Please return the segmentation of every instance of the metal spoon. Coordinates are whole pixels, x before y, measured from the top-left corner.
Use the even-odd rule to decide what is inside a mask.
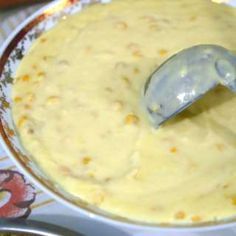
[[[201,97],[210,90],[220,84],[225,86],[236,93],[236,55],[221,46],[213,45],[199,45],[184,50],[171,57],[160,66],[150,77],[147,81],[144,88],[144,107],[152,124],[157,128],[164,122],[181,112]]]
[[[0,234],[3,233],[18,235],[23,235],[28,236],[32,235],[39,236],[85,236],[85,235],[65,228],[61,226],[49,224],[47,223],[31,220],[19,219],[1,219],[0,222]]]

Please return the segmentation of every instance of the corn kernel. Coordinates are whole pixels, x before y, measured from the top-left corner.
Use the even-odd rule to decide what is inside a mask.
[[[82,163],[85,165],[87,165],[91,162],[92,158],[88,156],[87,156],[82,159]]]
[[[41,38],[40,41],[41,42],[43,43],[47,41],[47,39],[45,38]]]
[[[137,58],[143,57],[142,53],[138,50],[136,51],[135,51],[131,54],[135,57],[139,57]]]
[[[120,22],[116,23],[116,28],[123,30],[125,30],[129,27],[128,26],[126,22]]]
[[[45,61],[49,59],[49,56],[43,56],[43,60]]]
[[[136,66],[136,69],[135,67],[133,71],[134,73],[135,74],[139,74],[140,72],[140,71]]]
[[[176,213],[175,216],[176,219],[184,219],[186,216],[185,212],[181,211],[180,211]]]
[[[232,197],[231,200],[232,204],[235,205],[236,205],[236,197]]]
[[[123,104],[121,101],[115,101],[113,105],[114,110],[117,111],[121,111],[124,105]]]
[[[110,93],[114,92],[113,91],[113,89],[109,87],[106,87],[105,90]]]
[[[57,101],[58,103],[59,97],[57,96],[51,96],[47,98],[47,103],[48,105],[55,104]]]
[[[62,173],[62,174],[67,176],[71,175],[71,171],[69,167],[62,165],[63,166],[59,166],[59,171],[63,172]]]
[[[29,102],[33,102],[35,98],[35,95],[32,93],[28,93],[26,97],[26,100]]]
[[[15,97],[14,100],[14,102],[21,102],[22,100],[22,98],[20,97]]]
[[[170,150],[170,152],[175,153],[177,152],[177,148],[176,147],[172,147]]]
[[[223,151],[225,149],[225,145],[221,143],[217,143],[219,144],[216,144],[216,148],[220,151]]]
[[[121,79],[125,82],[127,86],[131,86],[129,85],[131,84],[129,78],[125,76],[121,77]]]
[[[159,55],[162,57],[166,56],[168,52],[166,49],[162,49],[160,50],[159,51]]]
[[[94,177],[95,179],[95,174],[93,172],[89,172],[87,175],[88,177],[93,179]]]
[[[127,46],[127,48],[133,51],[138,51],[140,48],[139,44],[131,42],[131,44],[130,42]]]
[[[34,132],[35,131],[31,128],[30,128],[26,131],[30,134],[33,134]]]
[[[20,117],[17,123],[18,128],[19,127],[22,127],[22,124],[23,126],[26,121],[27,121],[28,117],[24,115]]]
[[[132,114],[130,114],[126,116],[125,119],[125,124],[130,124],[128,125],[133,124],[138,124],[139,120],[139,119],[136,115]]]
[[[191,16],[190,19],[190,21],[195,21],[197,18],[197,16]]]
[[[45,76],[45,72],[41,71],[42,72],[38,72],[37,75],[38,76]]]
[[[27,110],[31,109],[31,105],[27,104],[26,105],[25,103],[24,108]]]
[[[199,222],[203,219],[199,216],[197,215],[191,217],[192,222]]]
[[[94,204],[98,205],[102,203],[103,202],[105,198],[105,194],[102,192],[97,192],[93,194],[93,200]]]
[[[152,24],[148,27],[152,30],[158,30],[159,28],[158,24]]]
[[[25,75],[23,76],[22,76],[21,80],[25,82],[28,82],[30,79],[29,75]]]

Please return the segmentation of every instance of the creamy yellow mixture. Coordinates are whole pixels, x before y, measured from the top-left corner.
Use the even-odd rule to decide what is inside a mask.
[[[180,50],[198,44],[218,44],[232,50],[236,50],[236,9],[216,4],[206,0],[144,0],[114,0],[111,4],[93,5],[82,12],[63,20],[54,28],[40,37],[34,44],[22,61],[18,69],[13,90],[13,116],[23,145],[47,175],[56,181],[68,192],[102,209],[131,219],[153,223],[186,223],[216,220],[236,215],[236,96],[224,88],[220,87],[211,92],[189,109],[157,130],[151,127],[145,116],[141,104],[141,96],[144,83],[156,67],[171,55]]]

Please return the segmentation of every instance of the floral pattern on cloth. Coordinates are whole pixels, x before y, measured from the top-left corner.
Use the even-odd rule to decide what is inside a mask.
[[[30,206],[35,200],[36,196],[36,192],[34,187],[29,183],[25,180],[24,176],[17,171],[9,170],[0,170],[0,197],[1,195],[0,202],[0,218],[24,218],[28,217],[31,212]]]
[[[7,166],[1,162],[0,169],[0,218],[26,218],[30,215],[31,211],[31,205],[35,202],[36,194],[36,190],[25,178],[22,174],[17,171],[5,169],[12,164],[9,159],[7,162]],[[21,22],[30,15],[34,12],[41,7],[46,3],[29,6],[25,6],[23,10],[8,9],[7,11],[2,11],[0,14],[0,47],[4,41],[7,37],[19,24]],[[0,145],[0,156],[5,156],[5,154],[2,150],[2,148]]]

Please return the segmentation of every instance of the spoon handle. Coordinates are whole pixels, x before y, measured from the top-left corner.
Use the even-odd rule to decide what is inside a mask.
[[[46,223],[31,220],[19,219],[2,219],[0,222],[0,233],[2,232],[9,233],[26,234],[42,236],[65,236],[63,235],[70,236],[86,236],[68,229],[67,229],[63,227]]]
[[[236,92],[236,56],[228,52],[222,52],[223,56],[216,61],[215,66],[215,67],[220,79],[220,83],[225,86],[226,86],[233,91]]]

